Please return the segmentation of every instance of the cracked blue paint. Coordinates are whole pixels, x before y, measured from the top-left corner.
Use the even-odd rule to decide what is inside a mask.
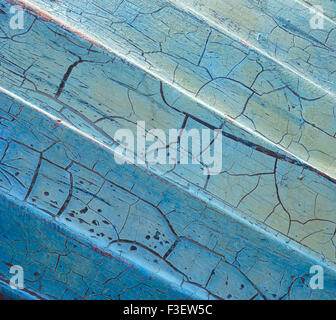
[[[7,297],[35,299],[335,299],[335,204],[336,198],[335,153],[334,60],[332,14],[330,10],[324,32],[311,32],[303,21],[309,20],[306,1],[286,1],[280,9],[275,1],[235,1],[233,10],[224,10],[233,4],[227,0],[223,8],[215,1],[99,1],[15,1],[25,7],[25,30],[11,30],[8,23],[11,2],[0,0],[0,31],[0,290]],[[171,128],[192,129],[221,128],[223,138],[223,169],[219,175],[205,175],[206,165],[118,165],[113,161],[118,142],[113,139],[117,129],[128,128],[136,135],[137,120],[146,121],[146,130],[160,128],[167,132]],[[8,288],[10,265],[21,265],[25,271],[25,289],[19,292]],[[314,290],[309,286],[311,265],[324,266],[324,290]],[[240,9],[250,18],[242,21],[237,13]],[[321,56],[327,57],[324,62],[312,63]],[[327,6],[335,7],[326,0]]]

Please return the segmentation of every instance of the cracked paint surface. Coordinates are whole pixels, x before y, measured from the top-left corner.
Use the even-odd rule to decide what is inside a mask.
[[[7,197],[1,196],[1,273],[4,278],[9,265],[19,264],[23,266],[26,274],[26,289],[41,298],[62,299],[72,298],[85,299],[149,298],[158,299],[172,298],[225,299],[278,299],[321,298],[334,299],[334,285],[335,271],[327,269],[325,290],[311,290],[309,284],[311,257],[293,250],[284,242],[269,237],[246,224],[240,222],[175,186],[166,183],[160,176],[152,175],[150,180],[153,187],[148,194],[148,173],[130,164],[122,168],[111,160],[111,153],[61,125],[57,126],[49,119],[38,112],[1,94],[1,111],[9,119],[2,122],[2,134],[15,132],[15,136],[0,140],[4,143],[1,165],[2,178],[1,189]],[[72,151],[68,153],[69,164],[58,164],[59,154],[66,146]],[[34,136],[42,137],[34,146],[29,144]]]
[[[28,286],[38,297],[47,298],[79,298],[197,298],[256,299],[335,298],[335,175],[335,110],[332,89],[324,85],[324,75],[320,69],[313,67],[310,82],[304,76],[307,71],[303,66],[292,74],[278,56],[275,61],[228,35],[205,23],[165,1],[119,1],[71,2],[23,1],[26,5],[33,4],[58,18],[62,16],[62,6],[68,6],[67,20],[79,36],[31,13],[26,13],[25,31],[10,30],[8,24],[9,3],[1,0],[0,67],[0,86],[22,101],[1,93],[0,113],[0,191],[13,202],[4,199],[1,220],[2,280],[6,279],[8,264],[20,264],[39,274],[37,281],[31,272]],[[146,121],[146,129],[193,128],[221,128],[223,136],[223,171],[217,176],[204,175],[205,165],[117,166],[112,155],[118,143],[112,139],[117,129],[127,128],[135,132],[138,119]],[[326,290],[314,291],[309,288],[309,267],[317,262],[327,264]],[[90,245],[76,244],[89,258],[77,263],[76,250],[64,243],[80,234]],[[103,280],[96,277],[100,259],[106,259],[112,273]],[[14,233],[5,225],[10,214],[21,227]],[[313,41],[310,35],[300,32],[301,41]],[[107,259],[101,250],[97,253],[92,246],[108,252]],[[273,16],[277,6],[267,6]],[[57,284],[58,291],[51,295],[51,288]],[[84,25],[87,39],[80,37]],[[34,250],[35,241],[44,245]],[[17,210],[9,204],[13,203],[23,209]],[[281,36],[285,47],[287,37]],[[45,232],[33,232],[41,227]],[[95,264],[87,266],[87,260]],[[123,261],[113,258],[121,256]]]
[[[336,43],[336,22],[335,18],[328,17],[328,13],[333,15],[332,10],[336,9],[335,3],[329,0],[323,1],[314,1],[292,0],[277,1],[273,0],[263,0],[259,1],[247,0],[238,1],[230,0],[226,1],[212,0],[190,0],[184,1],[172,0],[176,5],[191,11],[215,27],[227,34],[239,39],[243,39],[245,43],[253,47],[258,51],[279,63],[283,67],[294,72],[311,81],[323,91],[327,92],[334,96],[336,80],[335,76],[336,64],[335,47]],[[318,5],[322,7],[323,29],[313,29],[310,22],[315,15],[310,10],[313,5]]]
[[[137,65],[143,69],[175,87],[181,92],[222,116],[234,122],[240,127],[256,135],[283,150],[289,152],[305,162],[335,178],[335,124],[334,94],[309,81],[299,73],[290,72],[277,57],[272,59],[247,45],[248,39],[242,38],[242,43],[230,34],[221,32],[166,1],[138,1],[134,2],[118,1],[109,2],[106,10],[104,0],[91,2],[74,1],[70,4],[66,1],[53,2],[38,0],[19,2],[43,11],[80,34]],[[316,105],[324,105],[323,114],[316,112]],[[311,42],[311,36],[301,33],[299,39],[306,37]],[[326,66],[333,70],[329,61]],[[66,12],[67,25],[63,13]]]

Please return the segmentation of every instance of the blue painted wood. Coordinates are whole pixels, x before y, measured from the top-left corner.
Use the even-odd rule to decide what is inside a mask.
[[[232,11],[230,18],[241,30],[227,32],[223,8],[217,2],[115,1],[76,2],[16,1],[26,7],[24,30],[12,30],[9,24],[11,3],[1,0],[0,111],[0,195],[0,286],[6,296],[36,299],[335,299],[335,136],[334,95],[332,85],[327,85],[324,70],[333,71],[333,53],[318,45],[301,21],[309,16],[303,9],[298,18],[280,28],[284,33],[275,40],[269,37],[266,48],[248,36],[253,20],[252,11],[261,17],[259,23],[262,27],[278,9],[272,0],[248,10],[247,1],[239,1],[237,8],[246,10],[248,19],[243,21]],[[219,175],[204,174],[208,169],[205,164],[190,165],[116,164],[114,159],[119,143],[114,136],[117,129],[128,129],[137,134],[137,121],[145,121],[147,131],[158,127],[168,134],[169,129],[222,129],[222,169]],[[317,56],[322,52],[330,58],[319,68],[313,68],[309,73],[303,64],[294,71],[292,51],[275,57],[270,53],[281,39],[285,53],[293,36],[313,47]],[[11,290],[8,285],[11,265],[21,265],[25,271],[25,290]],[[321,265],[324,269],[324,290],[314,290],[309,286],[311,265]],[[281,18],[304,6],[302,1],[286,2]]]

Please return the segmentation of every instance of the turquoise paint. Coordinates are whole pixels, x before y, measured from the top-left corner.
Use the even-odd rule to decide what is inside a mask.
[[[26,32],[11,31],[8,24],[10,4],[2,0],[1,32],[0,85],[1,89],[0,164],[1,219],[0,228],[1,287],[6,296],[55,299],[174,299],[335,299],[335,160],[334,135],[336,131],[332,88],[324,85],[325,80],[316,68],[309,80],[304,69],[299,69],[295,75],[280,57],[269,57],[252,48],[242,32],[241,41],[217,27],[216,19],[197,20],[184,6],[163,1],[108,2],[108,11],[89,2],[86,7],[67,2],[24,1],[28,6],[33,4],[62,20],[62,11],[52,6],[67,6],[73,32],[66,31],[56,23],[43,21],[26,12]],[[171,128],[221,128],[223,136],[223,172],[217,176],[206,177],[203,165],[116,165],[113,154],[118,144],[113,139],[115,131],[124,127],[135,132],[137,120],[145,120],[147,129],[160,128],[167,132]],[[10,264],[23,265],[26,277],[26,292],[13,291],[8,288]],[[325,268],[325,290],[313,290],[309,287],[310,267],[317,264]],[[304,28],[299,33],[308,42],[313,40]],[[299,17],[290,29],[301,30]],[[82,17],[81,24],[75,21],[80,11]]]

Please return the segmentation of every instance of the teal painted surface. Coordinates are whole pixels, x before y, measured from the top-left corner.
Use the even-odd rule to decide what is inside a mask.
[[[8,133],[15,132],[18,140],[12,139],[2,160],[15,159],[15,178],[24,181],[23,176],[27,172],[32,178],[38,169],[38,176],[26,201],[27,192],[21,195],[13,188],[12,196],[1,197],[1,273],[4,280],[10,264],[20,265],[25,269],[26,287],[39,297],[63,299],[72,298],[156,299],[193,298],[203,299],[214,298],[236,299],[265,298],[271,299],[288,298],[292,299],[319,298],[334,299],[335,272],[331,270],[325,274],[325,290],[311,290],[309,286],[309,267],[315,263],[311,258],[296,252],[287,245],[225,215],[176,187],[168,184],[156,175],[151,176],[152,190],[148,193],[147,174],[131,165],[122,168],[111,161],[111,154],[60,125],[55,128],[55,124],[32,109],[2,96],[1,108],[9,119],[6,123]],[[56,149],[67,141],[71,141],[70,164],[62,168],[57,163],[59,157],[48,150]],[[41,141],[33,146],[25,144],[35,136],[41,136],[42,131],[47,137],[57,137],[59,142],[50,149],[50,141]],[[62,206],[71,192],[71,200],[60,215],[56,207]],[[26,130],[28,123],[32,124],[31,130]],[[7,175],[13,185],[16,180]],[[90,180],[90,192],[87,184]],[[27,179],[28,186],[32,179]]]
[[[335,292],[335,132],[334,95],[332,78],[326,78],[327,73],[333,74],[333,46],[326,51],[302,26],[306,11],[281,29],[284,35],[279,35],[285,55],[273,56],[271,50],[278,42],[269,36],[266,48],[246,36],[252,18],[234,22],[243,28],[233,34],[217,27],[225,10],[214,1],[203,2],[127,1],[70,2],[28,1],[19,2],[39,12],[43,20],[26,11],[24,31],[11,30],[8,25],[10,4],[1,0],[0,66],[1,108],[0,142],[1,160],[0,191],[2,195],[0,232],[1,284],[8,291],[9,265],[20,265],[25,269],[27,291],[23,293],[29,298],[72,299],[147,299],[197,298],[202,299],[335,299]],[[167,132],[171,128],[184,129],[221,128],[223,137],[222,173],[212,176],[202,173],[207,170],[205,165],[116,165],[113,156],[118,145],[113,136],[118,129],[127,128],[136,134],[136,123],[146,120],[146,129],[160,128]],[[312,54],[329,56],[320,68],[294,67],[287,35],[289,31],[314,50]],[[310,267],[317,264],[325,268],[325,290],[313,290],[309,287]],[[261,6],[247,11],[260,13],[260,26],[267,25],[266,13],[274,16],[277,8],[272,1],[263,1]],[[296,10],[293,6],[303,6],[298,0],[284,7],[281,17]],[[236,8],[248,8],[247,1],[240,1]],[[207,19],[193,16],[194,10]],[[232,11],[230,19],[238,19]],[[45,21],[49,16],[57,21]]]

